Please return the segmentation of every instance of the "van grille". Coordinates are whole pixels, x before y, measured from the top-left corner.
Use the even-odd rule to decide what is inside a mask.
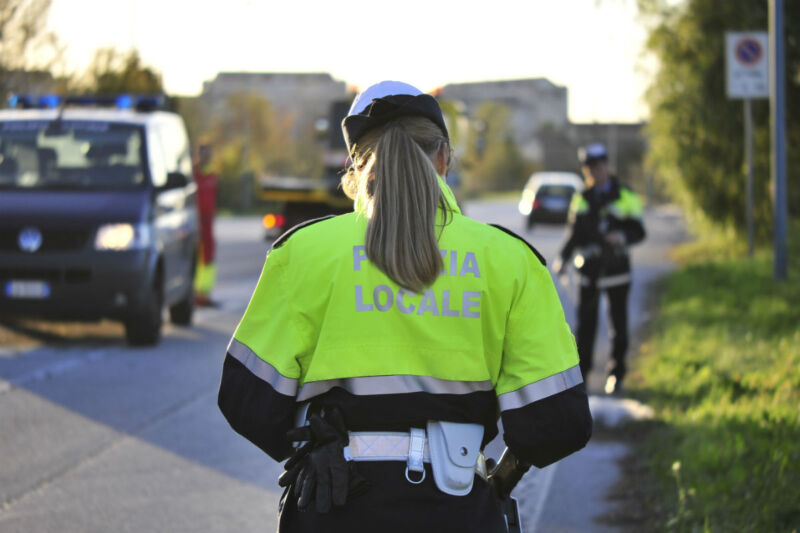
[[[84,268],[71,268],[67,269],[45,268],[28,268],[24,269],[16,268],[0,268],[0,281],[17,280],[28,280],[47,281],[53,283],[59,283],[61,282],[69,284],[80,283],[85,283],[91,281],[91,270]]]
[[[42,236],[42,246],[34,253],[49,252],[72,251],[83,249],[86,245],[90,235],[90,231],[83,229],[40,229]],[[24,253],[20,250],[18,242],[19,234],[22,229],[20,226],[16,228],[6,228],[0,229],[0,251]]]

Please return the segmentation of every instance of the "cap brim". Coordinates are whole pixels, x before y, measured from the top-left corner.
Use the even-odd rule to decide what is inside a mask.
[[[597,157],[589,157],[585,158],[582,164],[587,166],[595,163],[602,162],[607,162],[608,160],[607,156],[601,156]]]

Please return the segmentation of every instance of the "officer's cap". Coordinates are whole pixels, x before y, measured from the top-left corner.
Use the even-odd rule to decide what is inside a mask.
[[[343,135],[349,151],[364,133],[376,127],[381,126],[397,118],[405,116],[419,116],[427,118],[436,124],[442,131],[445,137],[449,138],[441,109],[435,98],[406,83],[395,81],[383,81],[369,87],[358,95],[353,102],[347,116],[342,122]]]
[[[593,163],[603,161],[607,161],[608,157],[607,151],[605,145],[601,143],[593,143],[578,149],[578,155],[581,165],[590,165]]]

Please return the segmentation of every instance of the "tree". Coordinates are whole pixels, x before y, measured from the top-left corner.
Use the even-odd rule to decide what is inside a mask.
[[[83,80],[79,85],[87,92],[98,94],[119,94],[123,93],[146,94],[159,94],[163,92],[162,76],[152,68],[144,65],[137,51],[120,52],[113,48],[104,48],[96,51],[92,62],[88,68]]]
[[[767,3],[744,0],[687,0],[677,3],[666,0],[639,0],[640,11],[649,27],[648,49],[658,60],[658,71],[647,93],[651,113],[649,163],[671,192],[687,209],[690,215],[741,231],[745,223],[744,136],[742,101],[726,99],[724,35],[726,31],[762,30],[767,28]],[[755,155],[754,160],[755,218],[758,231],[763,236],[771,232],[770,154],[769,104],[766,100],[753,101]],[[794,147],[800,144],[800,62],[800,2],[785,2],[785,17],[787,44],[787,144]],[[789,185],[789,203],[794,214],[800,213],[800,187]],[[800,151],[789,151],[789,175],[800,174]]]
[[[55,83],[48,71],[60,56],[61,51],[58,47],[55,35],[51,32],[46,31],[47,16],[52,0],[0,0],[0,91],[5,94],[11,91],[19,91],[44,84],[49,91],[50,85]],[[39,72],[27,72],[33,70]]]
[[[281,176],[320,177],[322,170],[322,151],[314,133],[310,131],[296,131],[294,117],[276,112],[267,99],[256,94],[243,92],[233,94],[229,97],[223,110],[215,115],[205,135],[214,147],[214,158],[212,164],[220,174],[221,204],[233,205],[240,186],[239,182],[242,176],[248,174],[258,175],[264,173]]]
[[[268,100],[254,93],[241,92],[233,94],[228,98],[224,110],[215,116],[210,129],[210,138],[216,147],[232,143],[238,144],[241,152],[240,171],[245,172],[267,172],[278,175],[312,176],[319,173],[318,167],[321,162],[321,155],[313,145],[314,132],[295,131],[295,120],[290,116],[275,111]]]
[[[466,150],[463,163],[466,189],[471,193],[495,190],[505,190],[521,188],[522,184],[530,171],[512,137],[509,124],[510,118],[510,109],[504,105],[496,102],[486,102],[478,108],[470,125]]]

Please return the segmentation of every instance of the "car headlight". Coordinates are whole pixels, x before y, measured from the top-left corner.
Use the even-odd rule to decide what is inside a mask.
[[[134,225],[126,223],[119,223],[117,224],[109,224],[101,226],[98,230],[95,241],[95,249],[102,250],[121,251],[146,248],[150,242],[150,232],[147,226],[142,224]]]
[[[535,195],[533,191],[527,189],[523,191],[522,197],[519,203],[518,208],[520,213],[526,216],[531,214],[533,201]]]

